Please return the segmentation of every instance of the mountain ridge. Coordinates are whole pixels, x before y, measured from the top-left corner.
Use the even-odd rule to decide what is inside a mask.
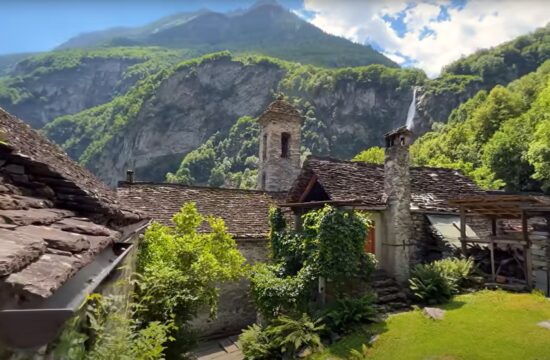
[[[161,46],[171,48],[183,48],[194,51],[199,55],[226,50],[236,53],[259,53],[287,60],[313,64],[313,65],[334,67],[367,65],[377,63],[392,67],[397,67],[396,63],[367,45],[356,44],[346,39],[328,34],[298,16],[275,2],[260,2],[245,10],[226,13],[204,10],[176,14],[165,17],[140,27],[130,28],[115,28],[94,32],[81,34],[60,45],[57,50],[82,47],[89,48],[108,46]]]

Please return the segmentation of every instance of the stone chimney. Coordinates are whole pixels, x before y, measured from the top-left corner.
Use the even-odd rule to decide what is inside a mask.
[[[260,135],[259,170],[258,174],[257,188],[266,191],[288,191],[296,177],[299,175],[300,167],[301,126],[304,120],[298,111],[281,97],[270,104],[266,110],[260,117],[258,121],[261,130]]]
[[[386,227],[386,236],[384,250],[382,255],[386,270],[400,282],[405,282],[409,279],[410,260],[412,241],[412,221],[410,209],[411,201],[411,185],[409,159],[409,148],[412,138],[412,132],[405,127],[401,127],[385,135],[384,187],[387,198],[387,209],[384,215]]]

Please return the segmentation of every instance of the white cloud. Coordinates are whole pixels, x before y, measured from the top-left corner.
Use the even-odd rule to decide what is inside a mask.
[[[304,0],[304,9],[314,15],[310,21],[317,26],[330,33],[348,38],[356,42],[376,44],[384,49],[384,53],[395,61],[402,63],[408,58],[412,60],[414,65],[423,69],[431,76],[437,75],[443,66],[463,55],[468,55],[479,49],[494,46],[545,25],[550,21],[550,1],[526,0],[522,1],[512,0],[491,1],[483,0],[472,0],[466,3],[462,9],[450,7],[450,0],[437,0],[415,4],[404,1],[356,1]],[[406,33],[401,37],[383,17],[388,16],[395,19],[404,11],[403,23],[406,27]],[[437,20],[443,8],[447,9],[448,17],[444,20]]]

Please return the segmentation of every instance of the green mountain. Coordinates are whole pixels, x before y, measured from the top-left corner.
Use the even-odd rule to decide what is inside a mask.
[[[550,24],[531,33],[502,44],[490,49],[481,50],[469,56],[449,64],[438,78],[428,81],[418,93],[417,112],[418,116],[424,120],[415,130],[419,134],[429,131],[435,124],[447,122],[452,110],[472,97],[480,90],[490,90],[497,85],[505,85],[518,78],[535,70],[545,61],[550,58]]]
[[[75,113],[109,101],[116,97],[125,93],[140,80],[151,74],[180,61],[186,57],[187,52],[157,48],[135,48],[113,48],[86,50],[79,49],[46,53],[29,57],[17,62],[8,75],[0,78],[0,106],[22,118],[34,127],[39,128],[58,116]]]
[[[494,189],[502,188],[512,191],[550,191],[550,59],[535,71],[512,82],[507,86],[498,85],[489,91],[482,90],[471,99],[453,111],[447,124],[441,124],[433,131],[425,134],[415,142],[412,148],[413,160],[420,165],[439,166],[459,169],[469,175],[485,188]]]
[[[139,28],[117,28],[80,35],[61,45],[58,49],[79,48],[89,48],[103,46],[158,46],[177,49],[186,49],[201,55],[224,50],[238,54],[247,53],[255,53],[267,55],[291,61],[330,67],[355,66],[374,64],[382,64],[387,66],[396,67],[395,63],[369,46],[357,44],[343,38],[329,35],[276,3],[270,2],[261,2],[247,10],[223,14],[206,10],[190,13],[175,14]]]
[[[224,52],[178,64],[146,78],[124,95],[117,97],[110,102],[78,113],[57,118],[43,129],[51,139],[64,147],[73,158],[77,159],[110,184],[115,184],[128,168],[135,168],[138,180],[164,180],[166,172],[176,172],[183,157],[212,139],[215,146],[231,133],[232,126],[243,116],[257,117],[278,94],[285,94],[307,117],[303,130],[305,151],[347,158],[366,146],[381,144],[383,133],[404,123],[412,95],[412,87],[423,83],[427,79],[420,70],[391,68],[380,65],[353,68],[331,69],[282,61],[273,58],[254,56],[234,56]],[[246,160],[227,149],[216,154],[216,167],[226,156],[239,158],[238,163]],[[238,171],[240,165],[236,164],[232,171]]]

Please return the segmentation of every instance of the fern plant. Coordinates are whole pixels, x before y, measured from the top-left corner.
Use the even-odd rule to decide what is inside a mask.
[[[412,271],[412,276],[409,281],[410,287],[413,293],[420,301],[431,305],[444,303],[450,300],[455,290],[453,282],[432,264],[419,264],[414,267]]]
[[[375,298],[372,294],[368,294],[356,299],[350,298],[338,300],[335,304],[326,311],[323,317],[326,323],[331,330],[338,332],[345,332],[360,324],[370,322],[376,321],[377,311],[374,305]]]
[[[320,334],[325,328],[325,325],[321,324],[321,320],[313,321],[305,312],[300,318],[294,319],[288,316],[281,316],[276,319],[272,326],[268,327],[267,333],[272,339],[273,344],[280,350],[281,355],[292,358],[302,349],[308,347],[313,351],[321,349],[322,345]]]

